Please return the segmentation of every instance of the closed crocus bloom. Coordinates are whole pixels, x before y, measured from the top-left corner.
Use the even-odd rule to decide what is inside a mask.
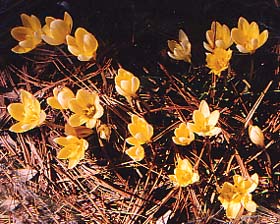
[[[225,24],[221,25],[219,22],[215,21],[213,21],[211,25],[211,29],[206,32],[206,39],[208,43],[204,42],[203,43],[204,48],[212,53],[215,48],[221,48],[226,50],[227,49],[231,46],[233,42],[231,38],[231,35],[230,30]]]
[[[75,32],[75,36],[73,37],[69,35],[68,34],[66,38],[69,52],[73,54],[75,56],[77,56],[78,60],[83,61],[88,61],[96,58],[96,53],[98,46],[98,42],[93,34],[89,33],[88,31],[83,28],[78,27]]]
[[[125,151],[127,155],[131,157],[134,161],[140,161],[144,158],[145,154],[144,148],[140,145],[135,145],[131,147]]]
[[[249,124],[248,131],[250,140],[256,145],[262,147],[266,146],[264,144],[264,136],[262,131],[258,126],[250,125]]]
[[[74,113],[69,119],[69,124],[73,127],[77,127],[85,123],[87,128],[94,128],[96,124],[97,119],[98,119],[103,115],[104,111],[103,107],[100,104],[99,95],[95,92],[90,92],[86,90],[82,89],[79,89],[77,93],[75,98],[70,100],[69,103],[69,109]]]
[[[19,41],[18,45],[11,49],[13,52],[18,53],[26,53],[32,50],[37,47],[37,45],[41,43],[42,40],[41,35],[42,35],[41,24],[39,20],[36,16],[33,15],[29,16],[25,14],[21,14],[21,19],[23,26],[16,27],[11,30],[11,34],[13,38]]]
[[[241,17],[240,17],[238,21],[238,27],[232,29],[231,34],[233,40],[238,50],[243,53],[248,53],[252,54],[253,53],[267,41],[268,37],[268,32],[269,31],[265,30],[260,34],[259,28],[257,23],[253,22],[249,23],[245,18]]]
[[[175,144],[184,146],[188,145],[193,141],[195,137],[193,132],[188,128],[187,124],[183,123],[181,123],[178,128],[176,128],[174,132],[175,136],[171,138]]]
[[[93,134],[94,131],[93,130],[88,128],[84,126],[73,127],[67,123],[65,125],[65,129],[64,133],[68,136],[73,135],[71,136],[75,136],[79,138],[85,138],[92,134]]]
[[[184,159],[178,158],[176,167],[174,170],[174,175],[169,175],[169,177],[174,184],[183,187],[185,187],[198,181],[199,181],[199,175],[198,173],[193,171],[193,167],[192,166],[188,159]]]
[[[215,48],[213,52],[214,53],[206,53],[206,62],[207,62],[206,66],[210,69],[211,69],[209,73],[216,74],[214,75],[220,76],[222,71],[226,70],[228,68],[229,64],[229,62],[232,56],[232,52],[230,49],[226,50],[221,48]]]
[[[188,37],[183,30],[180,29],[179,32],[179,42],[178,42],[174,40],[168,40],[168,46],[170,50],[169,52],[168,50],[168,55],[173,59],[178,60],[182,60],[186,62],[191,63],[191,44],[188,38]]]
[[[45,111],[41,110],[41,109],[39,101],[30,93],[24,90],[21,90],[20,93],[21,103],[13,103],[9,105],[7,109],[9,113],[15,120],[19,121],[19,122],[11,126],[9,130],[13,132],[20,133],[22,133],[32,129],[40,125],[45,121],[46,117]]]
[[[84,158],[85,152],[87,149],[89,145],[87,141],[84,139],[80,139],[75,136],[68,136],[66,137],[59,137],[54,139],[55,142],[63,147],[59,152],[57,156],[58,159],[67,159],[69,160],[68,167],[70,169],[74,168],[79,162],[80,160]]]
[[[135,97],[140,85],[140,83],[139,79],[130,72],[124,69],[120,68],[119,70],[118,68],[118,74],[115,78],[115,86],[116,90],[118,93],[126,98],[128,102],[131,102],[131,97]]]
[[[65,87],[61,88],[55,87],[53,90],[53,97],[48,97],[47,99],[47,103],[52,107],[56,109],[67,109],[69,108],[69,104],[68,106],[70,99],[71,99],[75,97],[74,93],[69,88]]]
[[[59,45],[65,43],[66,43],[66,36],[71,33],[73,22],[71,17],[66,11],[64,14],[64,19],[56,19],[52,17],[46,17],[45,20],[46,24],[43,28],[43,32],[42,39],[47,43],[51,45]]]
[[[253,212],[255,212],[257,206],[256,204],[252,199],[251,191],[252,193],[256,188],[258,184],[258,176],[257,174],[253,174],[250,178],[246,179],[240,175],[236,175],[233,177],[234,181],[234,182],[233,186],[231,183],[225,182],[222,187],[220,191],[220,195],[218,198],[226,211],[226,216],[229,218],[236,218],[237,215],[242,206],[248,211]]]
[[[134,145],[139,145],[147,143],[150,141],[153,134],[153,129],[152,125],[148,124],[144,118],[141,118],[136,115],[132,115],[131,117],[132,123],[131,122],[128,126],[128,129],[132,137],[127,138],[126,140],[129,144]]]
[[[193,122],[195,123],[188,123],[188,127],[195,133],[201,136],[208,136],[210,137],[218,134],[222,131],[219,127],[215,127],[218,121],[220,114],[218,110],[216,110],[210,113],[209,107],[206,101],[202,100],[199,105],[199,109],[194,111],[193,114]]]

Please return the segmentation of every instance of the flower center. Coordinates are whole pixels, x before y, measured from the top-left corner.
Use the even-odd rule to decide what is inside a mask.
[[[96,113],[96,109],[94,105],[88,104],[86,109],[83,110],[84,114],[89,118],[92,118]]]

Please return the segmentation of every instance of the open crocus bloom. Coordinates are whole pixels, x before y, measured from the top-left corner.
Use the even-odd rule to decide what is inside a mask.
[[[176,128],[174,132],[175,136],[171,138],[175,144],[185,146],[190,144],[195,138],[194,133],[188,128],[187,124],[183,123],[181,123],[178,128]]]
[[[19,121],[19,122],[11,126],[9,130],[13,132],[20,133],[22,133],[32,129],[40,125],[44,122],[46,118],[46,113],[42,110],[41,110],[39,101],[30,93],[24,90],[21,90],[20,93],[21,103],[13,103],[9,105],[7,109],[9,113],[15,120]]]
[[[75,97],[74,93],[69,89],[70,88],[65,87],[61,89],[56,87],[53,90],[53,97],[48,97],[47,99],[47,103],[52,107],[56,109],[68,109],[69,107],[69,100]]]
[[[191,63],[191,44],[188,38],[188,37],[183,30],[180,29],[179,32],[179,42],[178,42],[174,40],[168,40],[168,46],[170,50],[169,52],[168,50],[168,55],[173,59],[178,60],[182,60]]]
[[[215,127],[218,121],[220,114],[218,110],[216,110],[211,113],[210,112],[209,107],[206,101],[202,100],[199,105],[199,109],[194,111],[193,114],[193,122],[195,123],[188,123],[190,129],[195,133],[201,136],[210,136],[210,137],[218,134],[221,132],[221,128],[217,127]]]
[[[131,97],[132,97],[136,96],[136,92],[138,91],[140,84],[140,80],[130,72],[124,69],[120,68],[119,70],[118,68],[118,74],[115,78],[115,86],[116,90],[118,93],[126,98],[128,102],[131,102]]]
[[[178,158],[176,167],[174,170],[174,175],[169,175],[169,177],[174,184],[183,187],[185,187],[198,181],[199,181],[199,175],[198,173],[193,171],[193,167],[192,166],[188,159],[184,159]]]
[[[85,152],[89,145],[87,141],[84,139],[80,139],[75,136],[69,136],[65,137],[59,137],[54,139],[55,142],[63,147],[59,152],[57,156],[58,159],[68,159],[69,161],[68,167],[69,169],[73,168],[78,164],[80,160],[84,158]]]
[[[206,53],[206,62],[207,62],[206,66],[210,69],[211,69],[209,73],[212,73],[216,75],[220,76],[221,72],[227,69],[229,65],[229,62],[232,56],[232,52],[230,49],[226,50],[221,48],[215,48],[213,52],[214,53]]]
[[[247,210],[251,212],[255,212],[257,206],[256,204],[252,199],[251,191],[252,193],[256,188],[258,184],[258,176],[257,174],[253,174],[249,179],[245,179],[241,176],[240,175],[236,175],[233,177],[234,181],[234,185],[228,182],[224,183],[221,190],[220,191],[220,195],[218,198],[226,211],[226,216],[229,218],[236,218],[236,217],[242,206]]]
[[[11,30],[11,34],[13,38],[19,41],[18,45],[11,49],[13,52],[18,53],[26,53],[34,49],[37,45],[41,43],[42,40],[41,35],[42,35],[41,24],[39,20],[36,16],[33,15],[29,16],[25,14],[21,14],[21,19],[23,26],[16,27]]]
[[[131,117],[132,123],[131,122],[128,126],[129,132],[133,136],[126,139],[127,142],[132,145],[139,145],[147,143],[150,141],[153,134],[153,129],[152,125],[148,124],[144,118],[141,118],[136,115],[132,115]]]
[[[144,148],[140,145],[135,145],[131,147],[125,151],[127,155],[131,157],[134,161],[142,161],[140,160],[144,159],[145,153]]]
[[[94,35],[90,33],[86,30],[83,28],[78,27],[75,32],[75,37],[69,36],[68,34],[66,38],[69,52],[76,56],[77,56],[78,60],[83,61],[88,61],[96,58],[96,53],[98,46],[98,42]]]
[[[69,109],[74,113],[69,119],[69,124],[73,127],[77,127],[85,123],[87,128],[94,128],[96,124],[97,119],[99,119],[103,114],[104,110],[102,106],[101,107],[99,97],[96,92],[92,92],[92,93],[86,90],[82,89],[79,89],[77,93],[75,98],[71,99],[69,102]]]
[[[249,23],[245,18],[241,17],[240,17],[238,21],[238,27],[231,30],[231,35],[233,40],[236,44],[237,49],[241,52],[244,53],[248,53],[252,54],[253,53],[267,41],[268,37],[268,32],[269,31],[265,30],[260,34],[259,28],[257,23],[255,22]]]
[[[213,21],[211,25],[211,29],[206,32],[206,38],[208,42],[209,43],[203,42],[203,44],[204,48],[212,53],[215,48],[221,48],[225,50],[229,48],[232,44],[233,42],[231,38],[231,35],[230,30],[225,24],[221,25],[219,22],[215,21]]]
[[[264,135],[262,131],[258,126],[250,125],[249,124],[248,131],[250,140],[256,145],[262,147],[264,147],[265,146],[264,141]]]
[[[65,43],[66,43],[66,36],[71,33],[72,28],[73,24],[73,21],[70,15],[66,12],[64,14],[64,19],[56,19],[52,17],[46,17],[45,20],[46,24],[43,28],[43,32],[42,39],[47,43],[51,45],[59,45]]]

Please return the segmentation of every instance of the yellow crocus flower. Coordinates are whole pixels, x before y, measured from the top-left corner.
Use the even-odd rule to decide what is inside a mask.
[[[171,138],[175,144],[185,146],[190,144],[195,138],[194,133],[189,129],[187,124],[183,123],[181,123],[178,128],[176,128],[174,132],[175,136]]]
[[[11,34],[13,38],[19,41],[18,45],[11,49],[13,52],[18,53],[26,53],[32,50],[38,46],[41,42],[42,41],[41,34],[42,36],[41,24],[39,20],[36,16],[33,15],[29,16],[25,14],[21,14],[21,19],[23,26],[16,27],[11,30]]]
[[[186,62],[191,63],[191,44],[188,37],[183,30],[180,29],[179,32],[179,42],[178,42],[174,40],[168,40],[168,46],[170,50],[170,51],[167,52],[170,58],[177,60],[182,60]]]
[[[77,56],[78,60],[83,61],[88,61],[92,59],[96,59],[96,53],[98,46],[98,42],[94,35],[88,32],[86,29],[80,27],[76,29],[75,33],[75,37],[69,36],[68,34],[66,38],[69,52],[73,54],[75,56]]]
[[[67,109],[69,108],[69,104],[68,106],[70,99],[71,99],[75,97],[74,93],[69,88],[65,87],[61,88],[55,87],[53,90],[53,97],[48,97],[47,99],[47,103],[52,107],[56,109]]]
[[[144,148],[140,145],[135,145],[131,147],[125,151],[127,155],[133,159],[135,161],[142,161],[140,160],[144,159],[145,153]]]
[[[64,19],[58,19],[51,17],[46,17],[45,20],[46,24],[43,28],[43,32],[42,39],[47,43],[51,45],[59,45],[65,43],[66,43],[66,36],[71,33],[73,22],[72,18],[66,11],[64,14]]]
[[[212,53],[215,48],[221,48],[226,50],[227,49],[231,46],[233,42],[231,38],[231,35],[230,30],[227,25],[223,24],[222,26],[219,22],[216,21],[213,21],[211,25],[211,29],[206,32],[206,39],[208,42],[209,43],[203,42],[203,44],[204,48]]]
[[[207,62],[206,66],[210,69],[211,69],[209,73],[213,73],[215,75],[220,76],[222,71],[226,70],[228,68],[230,59],[231,59],[232,53],[231,49],[225,50],[221,48],[215,48],[213,52],[211,53],[206,53],[206,62]]]
[[[75,98],[71,99],[69,102],[69,109],[74,113],[69,119],[69,124],[73,127],[77,127],[81,125],[86,123],[86,127],[89,128],[94,128],[96,124],[96,121],[103,115],[104,111],[103,107],[100,104],[99,95],[95,92],[90,92],[84,89],[80,89],[77,93]]]
[[[178,158],[176,167],[174,170],[174,175],[169,175],[170,180],[176,185],[180,186],[181,187],[185,187],[198,181],[199,181],[199,176],[198,172],[193,171],[193,168],[191,164],[188,159],[184,159]]]
[[[131,102],[131,98],[136,96],[136,92],[138,91],[140,84],[140,80],[130,72],[124,69],[120,68],[119,70],[118,68],[118,74],[115,78],[115,87],[117,92],[121,95],[125,97],[130,104]]]
[[[216,110],[210,113],[209,107],[206,101],[202,100],[199,105],[199,109],[194,111],[193,114],[193,122],[195,123],[188,123],[188,127],[195,133],[201,136],[208,136],[210,137],[218,134],[221,132],[221,128],[217,127],[216,127],[220,114],[218,110]]]
[[[252,200],[252,196],[251,192],[253,192],[256,188],[258,184],[258,176],[257,174],[253,174],[250,178],[246,179],[239,175],[234,175],[233,180],[234,178],[234,184],[228,183],[230,182],[225,182],[220,190],[220,195],[218,198],[221,203],[226,211],[226,216],[229,218],[236,218],[236,217],[242,206],[248,211],[253,212],[255,212],[257,207],[256,203]]]
[[[7,109],[9,113],[15,120],[19,121],[19,122],[11,126],[9,130],[13,132],[20,133],[22,133],[32,129],[40,125],[45,121],[46,117],[45,111],[41,110],[41,109],[39,101],[30,93],[24,90],[20,90],[20,94],[21,102],[23,103],[11,103],[8,107]]]
[[[152,125],[148,124],[144,118],[139,117],[136,115],[132,115],[131,117],[132,123],[128,124],[128,129],[132,137],[127,138],[126,140],[129,144],[134,145],[139,145],[144,144],[150,142],[151,138],[153,134],[153,129]]]
[[[258,126],[250,125],[249,124],[248,131],[249,137],[250,139],[254,144],[258,146],[263,147],[265,146],[264,141],[264,135],[262,131]]]
[[[80,139],[75,136],[68,136],[66,137],[59,137],[54,139],[54,143],[55,142],[63,147],[59,152],[57,156],[58,159],[67,159],[69,160],[68,167],[70,169],[74,168],[79,162],[80,160],[84,158],[85,152],[89,145],[87,141],[84,139]]]
[[[252,54],[266,42],[268,38],[268,32],[269,31],[265,30],[260,34],[259,28],[257,23],[253,22],[249,23],[245,18],[241,17],[240,17],[238,21],[238,27],[231,30],[231,35],[234,42],[235,43],[238,50],[243,53],[248,53]]]

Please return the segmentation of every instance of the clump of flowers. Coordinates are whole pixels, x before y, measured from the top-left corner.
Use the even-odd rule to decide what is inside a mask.
[[[185,146],[190,144],[195,138],[194,133],[189,129],[187,124],[183,123],[181,123],[178,128],[176,128],[174,132],[175,136],[172,137],[172,139],[175,144]]]
[[[11,126],[9,130],[13,132],[20,133],[22,133],[30,130],[40,125],[45,121],[46,117],[45,111],[41,110],[41,109],[39,101],[30,93],[24,90],[20,90],[20,94],[21,102],[23,103],[11,103],[8,107],[7,109],[9,113],[14,119],[18,121],[19,122]]]
[[[69,124],[73,127],[77,127],[81,125],[86,124],[87,129],[88,128],[94,128],[96,124],[96,121],[103,115],[104,111],[103,107],[101,106],[99,97],[97,93],[95,92],[90,92],[84,89],[80,89],[77,93],[75,98],[71,99],[69,102],[69,109],[74,113],[69,119]]]
[[[63,147],[59,152],[57,156],[58,159],[68,159],[69,163],[68,164],[68,168],[71,169],[75,167],[79,162],[80,160],[84,158],[85,152],[87,149],[89,145],[87,141],[84,139],[80,139],[75,136],[68,136],[66,137],[59,137],[54,139],[54,143],[55,142]]]
[[[75,36],[67,35],[66,39],[67,41],[68,49],[73,55],[77,56],[78,60],[83,61],[88,61],[96,58],[96,53],[98,46],[98,42],[93,34],[89,33],[86,29],[79,27],[75,32]]]
[[[170,50],[169,52],[168,50],[168,55],[173,59],[178,60],[182,60],[186,62],[191,63],[191,44],[188,37],[183,30],[180,29],[179,32],[179,42],[178,42],[174,40],[168,40],[168,46]]]
[[[42,39],[47,43],[51,45],[59,45],[65,43],[66,43],[66,36],[71,33],[73,22],[72,18],[66,11],[64,14],[64,19],[56,19],[52,17],[49,17],[49,16],[45,18],[46,25],[43,28],[43,32]]]
[[[193,122],[195,123],[188,123],[189,127],[192,131],[200,136],[208,136],[210,137],[218,134],[221,132],[221,128],[217,127],[216,126],[217,123],[219,119],[220,114],[218,110],[216,110],[210,113],[209,107],[206,101],[202,100],[199,105],[199,109],[194,111],[193,114]]]
[[[184,159],[178,158],[176,167],[174,170],[174,175],[169,175],[170,180],[176,185],[181,187],[185,187],[198,181],[199,181],[199,175],[197,171],[194,171],[192,166],[188,159]]]
[[[53,90],[53,97],[48,97],[47,99],[47,103],[52,107],[56,109],[69,109],[69,101],[76,96],[74,94],[69,88],[65,87],[61,88],[55,87]]]
[[[232,178],[234,179],[234,184],[227,182],[224,183],[220,191],[220,195],[218,198],[221,203],[226,211],[226,216],[229,218],[236,218],[237,215],[242,207],[242,206],[247,210],[251,212],[255,212],[257,207],[256,203],[252,200],[252,194],[251,194],[256,188],[258,184],[258,176],[255,172],[250,178],[246,179],[240,175],[236,175]]]
[[[211,25],[211,29],[206,31],[206,38],[207,42],[203,42],[203,45],[205,49],[211,52],[213,52],[215,48],[221,48],[225,50],[229,48],[232,44],[233,42],[231,38],[231,35],[230,30],[227,25],[224,24],[222,25],[218,22],[217,21],[213,21]]]
[[[261,33],[260,33],[258,25],[255,21],[250,23],[245,19],[246,18],[240,17],[238,21],[238,27],[231,30],[231,35],[234,42],[235,43],[238,50],[243,53],[248,53],[252,54],[266,42],[268,38],[268,32],[269,31],[265,30]]]
[[[13,52],[18,53],[26,53],[32,50],[38,46],[42,41],[42,36],[41,38],[42,33],[41,24],[39,20],[36,16],[33,15],[29,16],[25,14],[21,14],[21,19],[23,26],[19,26],[12,29],[11,32],[12,37],[19,42],[18,45],[11,49]]]
[[[118,68],[118,73],[116,77],[115,78],[115,86],[116,90],[120,95],[124,96],[129,103],[131,103],[131,98],[136,96],[136,92],[138,91],[140,84],[140,80],[130,72],[124,69],[120,68],[119,70]]]
[[[207,64],[206,65],[210,70],[209,74],[210,73],[212,73],[215,75],[220,76],[222,71],[226,70],[228,68],[229,64],[229,62],[232,56],[232,52],[230,49],[226,50],[222,48],[215,48],[213,51],[213,53],[206,53],[206,60]]]
[[[264,141],[264,136],[262,131],[258,126],[254,125],[249,125],[248,130],[249,137],[252,142],[253,143],[258,146],[263,147],[265,146]]]
[[[126,141],[128,144],[133,145],[133,146],[126,150],[126,152],[130,157],[136,161],[141,161],[144,157],[144,148],[140,145],[150,142],[151,138],[153,135],[153,129],[152,125],[148,124],[144,118],[139,117],[136,115],[132,115],[131,117],[132,123],[128,124],[128,129],[130,133],[132,136],[127,138]]]

